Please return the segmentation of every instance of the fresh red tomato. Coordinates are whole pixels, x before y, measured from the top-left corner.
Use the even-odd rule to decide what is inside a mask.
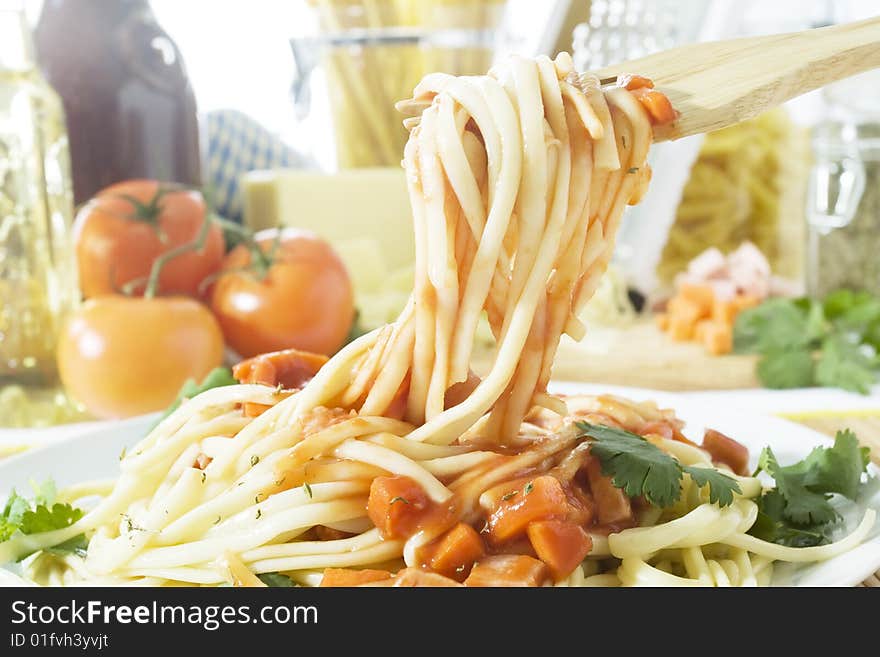
[[[75,220],[74,233],[81,290],[86,298],[116,293],[127,283],[146,279],[156,258],[166,252],[196,239],[206,218],[206,204],[201,194],[195,190],[179,189],[153,180],[133,180],[116,184],[102,191],[82,207]],[[217,224],[210,226],[203,248],[173,257],[162,270],[157,291],[161,294],[183,294],[197,297],[202,281],[219,270],[225,251],[222,229]],[[133,286],[138,293],[144,289],[142,284]]]
[[[117,295],[89,299],[68,319],[59,337],[58,364],[62,382],[73,397],[85,405],[98,418],[120,418],[163,409],[174,401],[182,385],[190,378],[200,381],[213,369],[222,363],[224,352],[222,334],[216,321],[208,309],[197,301],[184,297],[137,298]]]
[[[353,289],[347,270],[330,245],[313,234],[295,229],[273,230],[257,233],[255,240],[260,250],[270,262],[264,263],[265,272],[253,268],[252,251],[243,245],[236,247],[225,259],[223,268],[227,273],[220,276],[212,290],[211,306],[221,326],[228,345],[243,357],[292,348],[328,355],[335,353],[342,345],[349,332],[354,316]]]

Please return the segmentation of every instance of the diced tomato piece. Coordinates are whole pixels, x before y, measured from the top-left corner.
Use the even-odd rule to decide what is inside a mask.
[[[384,476],[375,478],[371,485],[367,508],[368,515],[384,538],[407,538],[417,531],[420,525],[431,510],[431,503],[425,491],[411,478],[404,476]]]
[[[444,408],[450,408],[459,404],[466,400],[481,382],[481,378],[469,370],[468,377],[465,381],[456,383],[449,387],[446,392],[444,398]]]
[[[566,577],[581,563],[592,548],[592,540],[582,527],[570,521],[556,520],[544,520],[530,523],[527,532],[530,541],[539,559],[547,565],[556,581]]]
[[[408,400],[408,396],[410,385],[410,374],[408,373],[403,380],[388,407],[383,414],[386,417],[394,419],[403,419],[406,413]]]
[[[587,475],[589,480],[591,491],[596,503],[596,510],[599,523],[603,525],[613,524],[632,519],[632,507],[629,499],[620,488],[614,487],[611,477],[604,476],[601,472],[601,466],[598,459],[592,459],[587,466]]]
[[[319,587],[349,587],[358,586],[369,583],[391,579],[392,575],[389,571],[365,569],[360,570],[356,569],[326,568]]]
[[[663,124],[673,122],[676,117],[676,113],[669,100],[661,91],[646,87],[641,87],[631,91],[632,95],[638,100],[647,111],[653,124]]]
[[[322,541],[341,540],[352,536],[352,534],[348,533],[329,527],[322,525],[317,525],[314,529],[317,538]]]
[[[733,472],[739,475],[746,476],[749,472],[748,466],[749,454],[747,447],[717,431],[708,428],[704,435],[702,448],[711,454],[713,461],[723,463],[729,466]]]
[[[668,422],[662,421],[654,421],[644,424],[639,430],[639,434],[643,436],[652,435],[657,435],[669,440],[673,439],[673,427]]]
[[[572,482],[571,484],[564,487],[566,493],[568,506],[568,512],[565,519],[583,527],[591,525],[595,514],[595,502],[591,494],[585,490],[577,482]]]
[[[503,496],[498,506],[489,518],[488,524],[490,540],[495,544],[500,544],[525,533],[528,525],[532,521],[556,517],[561,518],[566,516],[568,509],[566,494],[560,482],[552,476],[544,475],[527,482],[523,487],[512,491],[507,495]]]
[[[548,579],[548,570],[546,565],[540,560],[524,555],[493,555],[482,560],[474,566],[469,576],[464,583],[466,587],[539,587]]]
[[[274,387],[280,385],[286,389],[295,389],[300,388],[313,377],[328,360],[327,356],[294,349],[286,350],[262,354],[243,361],[233,367],[233,376],[241,383],[261,384]]]
[[[474,528],[465,523],[459,523],[440,538],[433,549],[429,564],[432,570],[440,574],[453,579],[460,580],[466,577],[474,563],[486,555],[483,543],[479,535]]]
[[[696,447],[700,447],[696,443],[687,438],[679,429],[673,427],[673,434],[672,439],[676,441],[684,443]]]

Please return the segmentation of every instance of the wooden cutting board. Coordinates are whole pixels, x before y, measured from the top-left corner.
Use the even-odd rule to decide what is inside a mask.
[[[756,356],[750,355],[711,356],[700,343],[675,341],[661,331],[649,320],[642,320],[632,326],[615,330],[604,329],[592,342],[589,333],[582,344],[566,340],[560,346],[554,366],[554,379],[595,382],[672,391],[761,388],[755,374]]]
[[[651,320],[641,320],[629,327],[614,329],[603,328],[590,332],[581,344],[564,338],[557,353],[553,373],[554,380],[599,383],[672,391],[722,390],[757,388],[761,386],[755,375],[756,357],[751,355],[710,356],[699,343],[676,342],[656,328]],[[478,373],[488,367],[488,355],[483,355],[475,369]]]

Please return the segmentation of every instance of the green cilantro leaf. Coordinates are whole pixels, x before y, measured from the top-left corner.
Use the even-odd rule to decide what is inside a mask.
[[[359,309],[356,308],[348,334],[344,342],[344,346],[363,336],[364,335],[369,332],[361,323],[361,313]]]
[[[822,385],[867,394],[876,382],[880,363],[880,298],[869,293],[842,290],[829,294],[822,302],[807,298],[793,299],[772,299],[739,314],[734,327],[734,346],[739,353],[756,353],[761,355],[757,367],[757,375],[764,385],[771,388],[790,388]]]
[[[707,468],[688,466],[683,468],[684,472],[688,473],[699,488],[709,485],[709,503],[717,503],[722,507],[727,506],[733,503],[734,493],[742,493],[737,481],[732,477],[712,468]]]
[[[708,468],[684,467],[674,458],[640,436],[621,429],[578,421],[576,425],[581,435],[592,439],[590,450],[600,461],[603,474],[612,477],[612,483],[631,497],[644,496],[653,506],[668,507],[675,503],[681,495],[681,480],[684,472],[688,473],[699,487],[709,486],[709,501],[724,506],[732,504],[734,492],[741,492],[738,484],[733,478]]]
[[[73,507],[69,504],[56,503],[50,508],[44,505],[37,505],[34,510],[29,510],[24,513],[19,529],[25,534],[35,534],[68,527],[81,518],[83,514],[82,510]]]
[[[848,289],[841,289],[829,293],[825,298],[823,302],[825,315],[832,320],[839,318],[855,307],[863,303],[871,298],[870,293],[858,292]]]
[[[857,292],[850,290],[839,290],[828,295],[824,302],[824,311],[827,317],[839,325],[850,329],[862,331],[866,327],[880,320],[880,300],[867,292]]]
[[[739,314],[736,320],[734,330],[734,343],[736,351],[742,353],[756,351],[762,353],[792,349],[803,349],[809,344],[808,313],[787,299],[771,299],[754,308],[748,309]]]
[[[675,503],[679,498],[681,491],[682,468],[676,460],[640,436],[621,429],[580,422],[576,424],[583,436],[592,438],[591,453],[600,459],[602,473],[612,477],[612,483],[630,497],[644,496],[653,506],[668,507]]]
[[[292,581],[290,577],[276,572],[271,572],[269,573],[264,573],[257,575],[260,580],[269,587],[281,587],[285,588],[292,587],[297,587],[298,585]]]
[[[8,540],[17,530],[21,523],[23,515],[31,507],[26,498],[21,496],[13,489],[10,494],[4,507],[2,514],[0,514],[0,542]]]
[[[83,511],[70,505],[55,502],[57,492],[53,481],[47,480],[41,484],[31,483],[35,495],[32,501],[12,490],[0,515],[0,543],[9,540],[15,533],[34,534],[65,528],[71,525],[82,517]]]
[[[763,450],[759,458],[759,471],[763,470],[774,478],[779,498],[774,498],[772,519],[777,520],[787,519],[800,526],[812,526],[832,523],[839,519],[839,515],[829,502],[831,495],[836,493],[852,499],[857,496],[862,474],[866,470],[868,461],[867,448],[860,447],[857,438],[853,432],[846,430],[837,433],[833,447],[821,447],[814,449],[803,461],[787,466],[780,466],[772,450],[768,447]]]
[[[765,387],[776,389],[787,389],[814,386],[814,361],[810,352],[803,349],[784,351],[772,351],[764,354],[757,364],[757,374],[759,379]]]
[[[184,400],[191,399],[201,393],[214,388],[223,387],[239,383],[232,375],[231,369],[224,367],[217,367],[207,374],[200,384],[193,379],[188,379],[181,388],[175,401],[165,410],[163,414],[157,422],[157,424],[176,410],[182,404]]]
[[[865,394],[870,393],[870,387],[878,380],[875,371],[877,363],[876,354],[871,346],[862,344],[850,334],[839,333],[826,338],[822,344],[822,352],[816,368],[816,379],[819,384]]]
[[[827,448],[823,447],[815,448],[802,462],[785,468],[786,472],[803,474],[805,486],[813,490],[839,494],[854,500],[858,493],[862,473],[865,472],[870,459],[869,448],[860,446],[856,436],[851,430],[837,431],[833,447]]]
[[[80,556],[85,556],[88,545],[88,541],[85,534],[79,534],[67,540],[45,550],[45,551],[51,554],[62,556],[70,554],[76,554]]]
[[[830,542],[830,534],[833,524],[813,525],[796,525],[785,517],[784,512],[786,503],[784,497],[776,490],[772,490],[765,493],[758,500],[758,514],[755,522],[749,530],[749,534],[766,541],[793,547],[807,547],[824,544]]]

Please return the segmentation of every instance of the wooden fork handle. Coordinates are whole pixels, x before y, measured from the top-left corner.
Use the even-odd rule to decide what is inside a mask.
[[[651,78],[658,89],[666,94],[681,116],[675,123],[655,129],[655,140],[661,141],[719,129],[753,117],[792,98],[842,79],[880,66],[880,16],[861,21],[791,33],[688,45],[609,67],[595,73],[601,78],[611,77],[625,72]]]

